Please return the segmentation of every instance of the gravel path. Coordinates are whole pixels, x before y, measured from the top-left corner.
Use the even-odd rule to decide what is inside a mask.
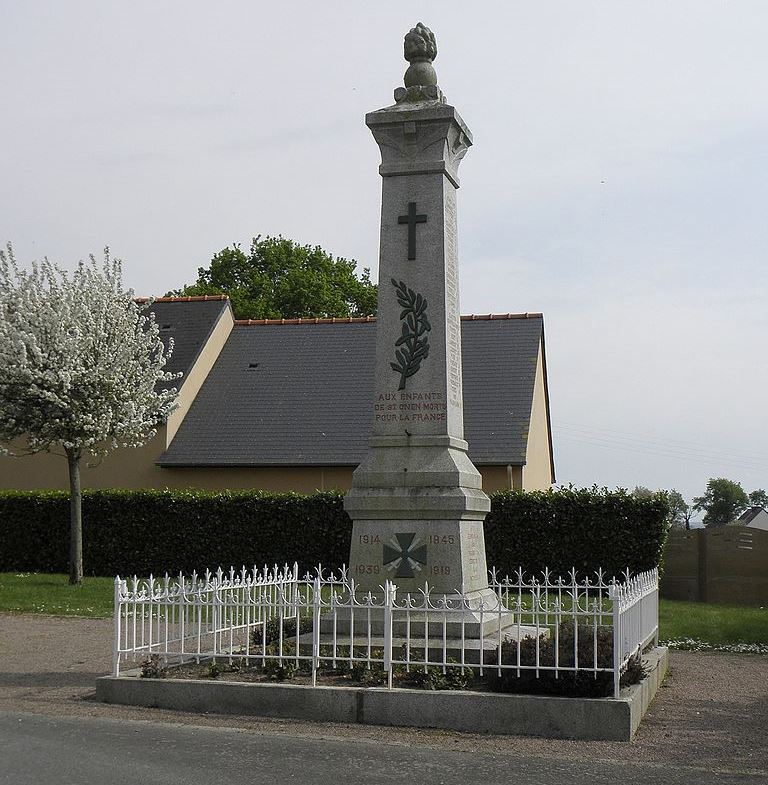
[[[111,622],[107,620],[0,614],[0,709],[54,716],[84,716],[121,718],[202,726],[237,727],[249,732],[335,738],[369,739],[392,745],[416,745],[457,750],[483,750],[541,758],[570,760],[629,761],[690,770],[693,782],[696,770],[750,774],[750,781],[768,779],[768,656],[713,653],[670,652],[670,674],[651,706],[633,743],[568,741],[509,736],[483,736],[431,730],[400,729],[195,714],[101,704],[94,700],[94,679],[111,671]]]

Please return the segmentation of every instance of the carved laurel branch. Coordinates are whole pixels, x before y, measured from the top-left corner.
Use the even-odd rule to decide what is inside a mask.
[[[429,346],[427,334],[432,328],[426,316],[427,300],[422,295],[407,287],[406,283],[392,278],[391,282],[395,289],[398,302],[402,309],[400,316],[402,323],[402,332],[395,345],[395,354],[397,362],[390,363],[392,369],[401,374],[399,390],[404,389],[408,378],[418,372],[422,360],[427,359],[429,352]]]

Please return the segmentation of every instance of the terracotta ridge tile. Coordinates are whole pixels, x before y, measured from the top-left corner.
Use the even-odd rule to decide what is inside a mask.
[[[229,299],[227,295],[203,295],[199,296],[186,296],[158,297],[154,298],[153,302],[185,302],[208,301],[223,301]],[[137,297],[133,299],[138,303],[144,303],[153,298],[147,297]]]
[[[313,318],[309,317],[284,319],[234,319],[234,324],[238,326],[264,326],[287,325],[328,324],[342,324],[376,322],[377,316],[368,316],[364,317],[341,317]],[[462,321],[509,320],[514,319],[542,318],[543,314],[539,312],[526,312],[524,313],[489,314],[479,315],[473,314],[460,316]]]
[[[364,317],[329,317],[325,318],[313,317],[282,319],[237,319],[234,321],[235,325],[246,326],[298,325],[311,324],[340,324],[359,323],[376,322],[376,316],[366,316]]]
[[[523,313],[489,314],[480,315],[476,314],[464,315],[460,317],[462,321],[474,321],[497,320],[523,319],[534,318],[542,318],[543,314],[540,312],[527,312]]]

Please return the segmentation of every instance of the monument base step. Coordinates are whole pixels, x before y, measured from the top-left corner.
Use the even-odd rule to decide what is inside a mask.
[[[396,607],[392,609],[392,631],[395,636],[440,638],[465,639],[478,638],[494,634],[513,634],[515,639],[537,635],[537,628],[520,624],[520,615],[502,606],[498,597],[490,588],[459,595],[430,595],[427,610],[422,610],[417,606],[409,610]],[[352,607],[346,606],[324,614],[320,618],[321,634],[349,634],[353,632],[357,635],[370,629],[371,634],[384,636],[384,608],[380,606],[368,607]]]
[[[549,633],[545,628],[518,624],[518,615],[508,611],[500,614],[488,614],[481,618],[479,614],[469,611],[460,614],[452,613],[447,621],[439,611],[425,613],[411,612],[409,620],[395,617],[392,624],[392,632],[394,636],[415,639],[427,637],[436,640],[445,637],[453,639],[477,639],[493,635],[501,635],[515,640]],[[361,612],[352,618],[348,615],[333,617],[329,615],[321,617],[320,625],[321,635],[347,635],[354,634],[355,638],[367,636],[369,630],[372,635],[384,636],[384,621],[382,617],[371,616],[370,622],[366,612]]]
[[[516,625],[498,633],[491,633],[480,638],[457,638],[434,636],[428,638],[428,650],[427,659],[432,662],[443,662],[444,654],[457,662],[475,666],[480,664],[480,651],[483,650],[483,662],[491,668],[489,653],[497,653],[501,643],[518,640],[527,637],[536,637],[537,627],[521,626]],[[354,640],[354,647],[367,650],[369,645],[372,650],[385,648],[385,638],[381,635],[355,635],[354,639],[349,636],[337,632],[336,636],[325,634],[320,634],[320,648],[326,647],[329,654],[333,654],[334,641],[337,653],[339,648],[348,649]],[[401,662],[405,657],[406,646],[410,645],[411,668],[419,667],[419,662],[424,656],[424,638],[420,641],[417,636],[405,637],[394,635],[392,639],[392,655],[395,662]],[[301,649],[312,646],[312,633],[300,635],[299,644]],[[539,629],[538,634],[548,636],[550,631]],[[345,661],[343,657],[336,657],[341,662]]]

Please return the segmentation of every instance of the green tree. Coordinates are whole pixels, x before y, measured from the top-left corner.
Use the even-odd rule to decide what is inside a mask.
[[[749,504],[754,507],[756,506],[764,509],[768,509],[768,495],[763,489],[757,489],[749,494]]]
[[[192,296],[210,294],[224,294],[229,295],[236,319],[367,316],[376,313],[377,289],[371,282],[369,269],[365,268],[358,279],[356,271],[357,262],[339,257],[335,258],[318,246],[301,245],[281,237],[253,238],[249,252],[245,253],[237,244],[214,255],[208,268],[198,268],[198,281],[168,294],[172,296]]]
[[[705,513],[703,521],[706,526],[723,526],[735,520],[738,516],[749,504],[749,498],[740,483],[734,482],[724,478],[710,478],[703,496],[693,498],[693,508]]]
[[[648,488],[644,486],[636,486],[632,492],[633,496],[638,499],[648,499],[653,496],[653,492]]]
[[[673,527],[690,529],[690,520],[693,510],[685,501],[683,496],[676,489],[672,489],[666,492],[667,498],[669,503],[670,513],[669,517],[670,523]]]
[[[0,452],[18,456],[43,452],[57,453],[67,458],[70,482],[70,584],[80,584],[83,574],[80,462],[86,451],[97,457],[119,447],[139,447],[148,441],[176,406],[176,389],[166,384],[179,376],[163,370],[173,347],[164,348],[154,316],[146,311],[152,303],[137,304],[132,291],[123,289],[121,261],[111,258],[107,248],[101,265],[91,256],[89,262],[81,262],[71,275],[46,259],[25,271],[17,265],[10,244],[0,254]]]

